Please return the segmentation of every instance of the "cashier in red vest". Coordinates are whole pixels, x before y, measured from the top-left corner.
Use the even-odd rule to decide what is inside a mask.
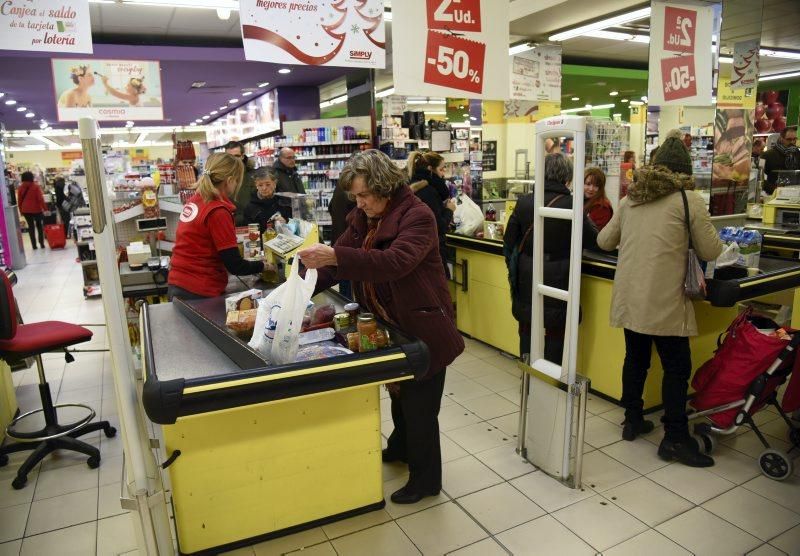
[[[234,223],[235,205],[230,201],[242,181],[244,167],[241,160],[227,153],[213,153],[206,161],[205,168],[195,186],[196,192],[186,203],[180,217],[170,267],[168,283],[168,298],[196,299],[222,296],[228,283],[228,274],[248,275],[261,273],[264,269],[264,262],[245,260],[239,253]]]

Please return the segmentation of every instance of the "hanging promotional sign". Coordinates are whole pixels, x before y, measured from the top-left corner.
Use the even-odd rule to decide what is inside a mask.
[[[101,121],[151,121],[164,119],[160,74],[160,65],[157,61],[78,59],[52,59],[53,79],[59,121],[76,121],[83,117],[91,117]]]
[[[1,0],[0,5],[0,50],[49,51],[76,53],[93,53],[91,27],[88,0]]]
[[[508,2],[483,0],[420,0],[393,3],[393,69],[395,88],[397,94],[503,100],[509,98],[508,61]]]
[[[759,63],[760,39],[751,40],[734,43],[733,62],[730,73],[730,88],[733,90],[746,89],[752,89],[756,87],[759,70]]]
[[[510,89],[511,99],[517,100],[561,102],[561,71],[562,49],[558,46],[538,46],[531,50],[511,56]]]
[[[383,0],[240,0],[240,22],[246,59],[281,64],[371,68],[385,68],[385,33]]]
[[[710,105],[712,96],[712,45],[713,11],[712,7],[700,4],[653,1],[651,13],[651,43],[649,65],[649,75],[648,102],[652,105],[682,105],[687,106]]]

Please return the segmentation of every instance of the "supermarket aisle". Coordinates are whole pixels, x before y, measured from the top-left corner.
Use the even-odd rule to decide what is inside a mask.
[[[633,443],[620,441],[622,410],[600,399],[590,400],[583,491],[571,491],[520,460],[513,452],[517,422],[519,377],[514,363],[487,346],[467,340],[467,350],[448,371],[443,406],[440,417],[444,463],[444,492],[412,506],[388,505],[382,510],[233,552],[245,555],[273,555],[302,550],[301,555],[456,554],[490,556],[494,554],[693,554],[800,554],[800,459],[792,479],[780,484],[760,476],[754,457],[761,451],[752,431],[724,440],[715,455],[718,465],[703,471],[663,462],[655,456],[661,430]],[[106,439],[99,434],[91,440],[102,448],[103,462],[99,470],[89,470],[82,459],[72,456],[50,457],[21,492],[10,489],[16,461],[0,471],[0,554],[124,554],[136,549],[129,517],[120,509],[121,439]],[[99,323],[103,318],[100,300],[83,300],[81,272],[73,247],[63,251],[38,251],[31,256],[15,290],[26,321],[57,318],[83,323]],[[66,370],[62,355],[47,356],[47,373],[59,401],[82,400],[94,406],[104,418],[117,421],[107,354],[82,354]],[[38,407],[34,369],[13,375],[22,409]],[[758,418],[777,445],[785,445],[786,430],[773,412],[764,412]],[[385,465],[385,497],[405,483],[407,470],[399,465]],[[384,436],[391,431],[389,401],[383,392],[382,409]],[[91,345],[103,346],[106,338],[101,327]]]

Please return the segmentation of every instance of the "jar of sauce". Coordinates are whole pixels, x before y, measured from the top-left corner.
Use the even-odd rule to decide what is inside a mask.
[[[376,319],[372,313],[363,313],[358,316],[357,327],[359,338],[359,342],[360,352],[375,351],[377,348],[376,334],[378,329]]]

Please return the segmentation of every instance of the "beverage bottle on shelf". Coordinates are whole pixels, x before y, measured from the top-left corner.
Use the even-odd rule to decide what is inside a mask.
[[[269,283],[278,283],[278,276],[274,253],[266,246],[267,242],[277,237],[277,233],[271,221],[266,223],[266,229],[262,236],[262,243],[264,255],[265,268],[262,274],[262,280]]]
[[[490,203],[486,212],[486,221],[490,221],[492,222],[496,221],[496,211],[493,205],[493,204]]]

